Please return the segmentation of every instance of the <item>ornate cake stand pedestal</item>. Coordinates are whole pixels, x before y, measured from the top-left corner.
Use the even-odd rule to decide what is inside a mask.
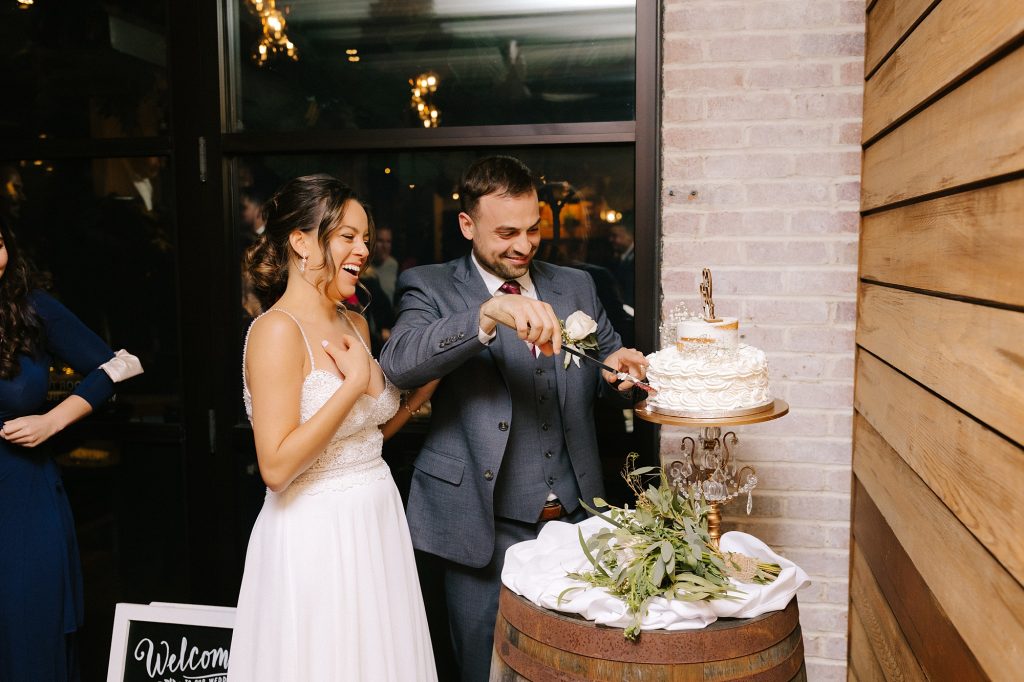
[[[730,448],[739,441],[734,432],[728,431],[722,436],[722,428],[760,423],[776,419],[788,414],[789,406],[785,401],[777,399],[760,411],[736,416],[677,416],[660,413],[649,408],[645,402],[636,406],[635,413],[638,418],[657,424],[699,428],[698,438],[684,437],[682,443],[683,459],[674,461],[665,469],[669,482],[682,489],[692,485],[699,486],[709,507],[708,528],[712,543],[717,546],[721,533],[721,506],[744,493],[749,495],[757,483],[756,471],[750,466],[737,467]]]

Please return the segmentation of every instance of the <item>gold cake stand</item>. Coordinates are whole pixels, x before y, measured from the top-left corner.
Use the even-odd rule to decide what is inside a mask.
[[[754,481],[748,492],[756,485],[756,473],[752,467],[745,466],[736,471],[729,445],[734,445],[739,441],[734,432],[729,431],[722,435],[722,428],[767,422],[785,416],[789,411],[789,404],[780,399],[775,399],[771,404],[757,412],[735,416],[700,417],[696,416],[676,416],[657,412],[647,406],[646,401],[637,405],[634,410],[636,416],[642,420],[662,425],[699,428],[697,440],[688,436],[683,439],[682,448],[685,459],[673,461],[669,466],[670,472],[680,472],[685,485],[702,485],[713,480],[716,473],[724,472],[725,481],[719,483],[726,494],[720,501],[708,501],[708,530],[712,543],[717,547],[721,532],[721,507],[740,493],[740,489],[749,479],[739,480],[744,470],[749,469]],[[720,482],[724,475],[719,474]]]
[[[700,427],[713,426],[724,427],[746,425],[770,421],[786,415],[789,411],[788,403],[780,399],[776,399],[762,411],[740,416],[719,417],[674,416],[657,412],[647,407],[646,401],[636,405],[634,410],[637,417],[646,421],[663,425],[690,427]]]

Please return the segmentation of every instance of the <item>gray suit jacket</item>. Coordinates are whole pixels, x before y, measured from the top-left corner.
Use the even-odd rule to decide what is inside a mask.
[[[490,561],[494,546],[493,495],[512,423],[511,399],[502,374],[503,333],[486,347],[478,341],[479,306],[491,297],[472,261],[468,256],[442,264],[417,267],[402,273],[397,286],[401,298],[398,319],[379,361],[390,380],[400,388],[412,388],[443,377],[432,399],[431,429],[415,462],[407,511],[414,547],[467,566],[482,567]],[[559,355],[555,371],[565,440],[582,499],[589,504],[604,493],[592,409],[601,384],[600,371],[592,362],[563,369]],[[623,345],[599,302],[592,279],[586,272],[535,261],[530,272],[540,300],[550,303],[561,320],[580,309],[597,321],[599,349],[594,355],[603,358]]]

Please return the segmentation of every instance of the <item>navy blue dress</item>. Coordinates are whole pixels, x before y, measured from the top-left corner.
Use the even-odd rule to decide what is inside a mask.
[[[83,625],[83,581],[73,518],[57,466],[46,450],[46,444],[36,448],[24,448],[0,439],[0,682],[46,682],[78,679],[72,635]],[[0,426],[9,419],[43,412],[53,357],[62,360],[85,378],[73,392],[95,408],[114,394],[113,382],[99,366],[115,356],[109,347],[59,302],[39,290],[28,296],[45,328],[46,348],[38,357],[20,356],[21,373],[12,380],[0,380]]]

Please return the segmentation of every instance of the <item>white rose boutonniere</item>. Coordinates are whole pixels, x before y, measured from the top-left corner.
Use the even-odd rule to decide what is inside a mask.
[[[561,333],[563,346],[569,347],[584,354],[587,350],[595,350],[599,348],[596,336],[597,322],[582,311],[575,311],[561,325]],[[565,353],[563,367],[568,368],[571,359],[579,368],[580,364],[580,358]]]

